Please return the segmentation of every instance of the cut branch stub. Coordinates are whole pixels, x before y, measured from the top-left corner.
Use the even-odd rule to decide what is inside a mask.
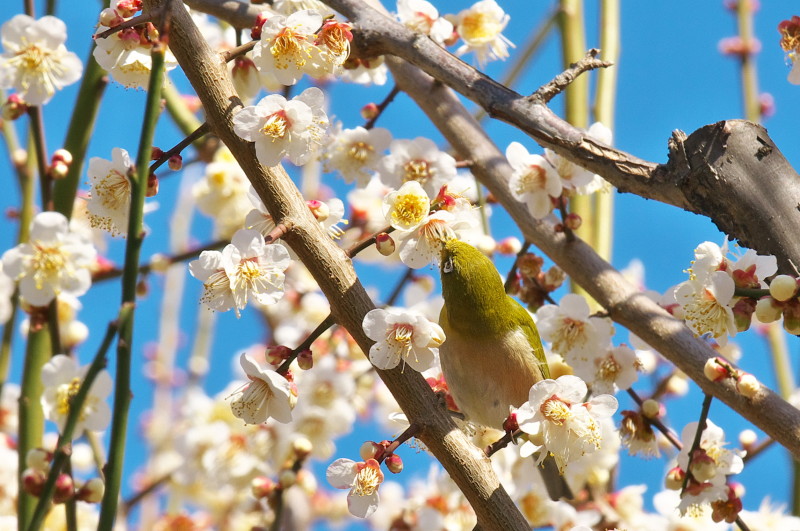
[[[795,275],[800,264],[800,239],[796,236],[800,231],[800,177],[773,142],[762,126],[743,120],[730,120],[708,125],[699,129],[681,142],[680,136],[673,136],[669,163],[656,171],[670,173],[693,212],[710,217],[721,231],[738,239],[743,246],[754,249],[760,254],[768,254],[777,256],[780,270],[785,273]]]

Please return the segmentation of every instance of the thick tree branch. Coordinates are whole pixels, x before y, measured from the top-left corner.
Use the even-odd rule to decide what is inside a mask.
[[[267,9],[269,5],[256,5],[240,0],[184,0],[184,3],[193,9],[215,16],[231,24],[236,28],[245,29],[252,27],[258,14]]]
[[[714,395],[786,447],[796,459],[800,459],[800,411],[766,388],[762,389],[754,399],[747,399],[737,392],[731,382],[713,383],[704,376],[703,368],[707,359],[717,354],[707,343],[694,337],[690,330],[626,281],[623,276],[604,260],[589,246],[579,239],[569,242],[564,234],[555,232],[550,225],[533,219],[525,204],[514,199],[507,185],[512,171],[507,160],[461,103],[453,92],[407,63],[393,58],[387,62],[398,84],[426,113],[461,157],[468,157],[474,162],[471,170],[505,208],[522,230],[525,237],[548,256],[607,310],[611,318],[635,333],[692,378],[704,392]]]
[[[242,140],[233,132],[232,117],[241,105],[223,62],[208,46],[182,5],[163,0],[149,0],[144,3],[149,10],[163,6],[173,6],[170,46],[203,104],[207,120],[212,130],[226,145],[237,160],[277,223],[291,223],[292,229],[284,238],[307,266],[330,302],[335,321],[345,327],[365,353],[372,343],[363,332],[361,325],[364,315],[375,306],[359,281],[348,258],[322,230],[308,209],[302,196],[281,166],[267,168],[258,163],[253,144]],[[483,529],[528,529],[528,525],[500,484],[488,460],[467,438],[438,404],[431,389],[419,373],[398,368],[390,371],[377,371],[412,423],[420,425],[421,431],[418,436],[440,461],[475,509]]]

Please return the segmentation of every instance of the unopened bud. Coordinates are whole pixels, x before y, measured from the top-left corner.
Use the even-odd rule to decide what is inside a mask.
[[[783,321],[784,329],[791,334],[796,335],[800,335],[800,300],[794,298],[784,302],[783,315]]]
[[[279,477],[279,484],[281,488],[286,489],[292,486],[296,483],[297,479],[297,473],[290,469],[285,469],[280,472]]]
[[[569,213],[566,217],[564,221],[564,225],[568,228],[572,230],[578,230],[582,224],[582,220],[581,216],[575,213]]]
[[[381,255],[385,256],[389,256],[395,252],[396,246],[394,241],[388,233],[382,232],[376,236],[375,244],[378,251]]]
[[[41,493],[46,479],[46,473],[42,471],[31,468],[26,468],[22,474],[22,488],[27,493],[38,497]]]
[[[395,474],[400,473],[403,469],[403,462],[399,455],[391,454],[386,458],[385,463],[389,471]]]
[[[769,295],[758,300],[756,304],[755,313],[756,318],[761,322],[766,324],[777,321],[782,316],[782,308],[777,305],[775,300]]]
[[[61,473],[56,480],[55,489],[53,496],[53,501],[56,503],[62,503],[70,499],[74,496],[75,492],[73,480],[70,475]]]
[[[764,118],[770,118],[775,114],[776,110],[776,106],[774,97],[769,93],[761,93],[759,97],[760,115]]]
[[[115,7],[118,13],[122,16],[126,18],[132,17],[138,11],[142,9],[142,0],[119,0]]]
[[[375,118],[379,115],[380,111],[378,107],[375,103],[368,103],[362,107],[360,113],[363,118],[367,120],[371,120]]]
[[[496,243],[493,237],[489,235],[485,234],[480,236],[479,236],[476,242],[474,242],[474,246],[485,255],[490,256],[493,254],[496,248]]]
[[[754,375],[748,373],[744,373],[739,376],[736,386],[741,395],[751,399],[758,393],[761,388],[761,385]]]
[[[549,269],[548,269],[544,276],[544,285],[548,290],[552,291],[560,287],[566,279],[566,273],[562,269],[557,266],[553,266]]]
[[[310,440],[305,437],[299,437],[292,442],[292,448],[297,459],[302,460],[306,458],[313,450],[313,445]]]
[[[151,173],[148,177],[146,193],[146,197],[153,197],[157,195],[159,190],[159,179],[155,173]]]
[[[507,237],[497,243],[496,251],[501,255],[512,256],[518,254],[522,248],[522,244],[518,238],[514,237]]]
[[[150,270],[154,272],[163,274],[166,273],[169,268],[172,264],[170,258],[165,255],[160,253],[156,253],[151,256],[150,261]]]
[[[48,451],[42,448],[32,448],[26,455],[26,465],[27,467],[47,473],[50,467],[50,462],[52,459],[52,454]]]
[[[109,28],[115,27],[124,21],[123,17],[119,15],[115,9],[111,8],[106,8],[101,11],[99,18],[99,22],[100,24]]]
[[[7,100],[2,106],[2,118],[9,121],[16,120],[26,113],[28,108],[27,104],[16,94],[11,94],[7,99]]]
[[[95,477],[83,484],[76,494],[76,498],[80,501],[83,501],[89,503],[97,503],[101,502],[104,494],[105,485],[103,480],[97,477]]]
[[[307,203],[308,208],[319,222],[323,222],[329,218],[330,214],[330,209],[328,205],[324,202],[317,200],[308,200]]]
[[[263,24],[267,21],[269,15],[265,12],[262,12],[257,15],[254,25],[251,29],[251,38],[254,40],[259,40],[261,37],[261,32]]]
[[[704,365],[704,376],[711,381],[717,382],[730,376],[730,372],[728,368],[728,364],[719,358],[709,358]]]
[[[278,345],[276,346],[268,347],[265,353],[265,357],[267,362],[273,365],[280,365],[284,361],[291,355],[292,351],[289,347],[282,345]]]
[[[770,295],[776,300],[782,302],[786,301],[794,297],[797,292],[797,281],[795,278],[788,275],[777,275],[772,281],[769,287]]]
[[[519,430],[519,425],[517,420],[517,416],[515,412],[511,412],[508,416],[503,423],[503,430],[508,433],[513,433]]]
[[[646,399],[642,404],[641,408],[642,414],[646,417],[650,419],[654,419],[659,417],[662,413],[662,409],[661,404],[657,401],[653,399]]]
[[[271,479],[265,476],[254,477],[251,483],[251,491],[254,497],[257,499],[265,498],[269,496],[274,492],[276,485]]]
[[[162,149],[158,147],[154,146],[151,149],[151,160],[154,161],[158,160],[163,157],[164,153]]]
[[[66,149],[60,148],[53,153],[51,160],[51,164],[54,164],[58,162],[62,162],[67,165],[71,164],[73,160],[72,154]]]
[[[382,455],[384,450],[383,446],[375,442],[371,441],[365,441],[361,446],[359,450],[359,454],[361,458],[365,461],[372,459],[377,459],[378,456]]]
[[[59,161],[50,166],[48,174],[52,179],[57,180],[64,179],[67,175],[69,170],[69,166],[64,163]]]
[[[170,156],[168,160],[168,166],[171,170],[176,171],[181,170],[183,163],[181,154],[175,154]]]
[[[717,473],[717,466],[715,460],[702,449],[697,449],[692,455],[692,460],[689,469],[694,479],[701,483],[712,479]]]
[[[754,445],[757,441],[758,437],[755,431],[750,429],[746,429],[739,433],[739,442],[743,449],[747,450]]]
[[[685,476],[685,472],[679,467],[675,467],[668,471],[665,480],[665,488],[672,490],[681,490]]]
[[[298,366],[303,370],[310,370],[313,366],[313,361],[312,350],[307,349],[300,352],[297,357]]]

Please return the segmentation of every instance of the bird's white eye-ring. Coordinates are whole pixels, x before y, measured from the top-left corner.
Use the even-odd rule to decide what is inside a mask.
[[[453,271],[453,261],[452,257],[448,257],[445,261],[442,269],[444,273],[449,273]]]

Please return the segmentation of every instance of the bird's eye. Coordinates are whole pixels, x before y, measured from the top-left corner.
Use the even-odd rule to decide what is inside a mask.
[[[444,273],[449,273],[453,271],[453,261],[452,257],[448,257],[445,261],[442,269]]]

